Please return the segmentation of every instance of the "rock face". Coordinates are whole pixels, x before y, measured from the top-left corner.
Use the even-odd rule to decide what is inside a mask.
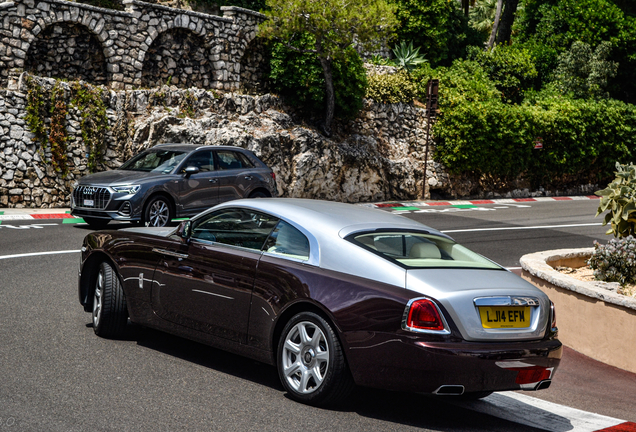
[[[364,108],[356,120],[338,125],[343,134],[341,138],[327,139],[313,128],[294,123],[292,113],[273,95],[252,96],[193,89],[184,90],[165,86],[155,90],[105,91],[103,95],[109,123],[103,161],[99,169],[114,169],[135,154],[158,143],[183,142],[204,145],[236,145],[251,150],[275,171],[280,196],[314,198],[351,202],[387,200],[405,200],[421,198],[424,192],[424,148],[426,129],[424,110],[405,104],[386,105],[365,101]],[[0,125],[4,133],[0,135],[0,207],[55,207],[68,206],[72,184],[79,178],[88,174],[86,149],[82,141],[80,126],[80,113],[74,108],[69,108],[67,118],[68,147],[67,151],[69,172],[66,178],[52,168],[50,148],[39,148],[25,124],[26,106],[25,80],[21,79],[20,91],[0,91]],[[429,154],[428,183],[442,185],[443,173],[437,171]],[[33,77],[45,89],[53,88],[55,80]],[[64,88],[69,89],[68,83],[59,83]]]

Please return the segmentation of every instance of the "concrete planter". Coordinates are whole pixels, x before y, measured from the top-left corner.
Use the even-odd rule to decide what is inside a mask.
[[[636,373],[636,299],[615,293],[618,283],[592,282],[580,281],[554,270],[555,266],[582,267],[593,252],[593,247],[583,249],[564,249],[541,252],[525,255],[520,259],[522,270],[522,278],[530,282],[546,293],[555,304],[560,340],[567,346],[590,357],[605,363],[631,372]]]

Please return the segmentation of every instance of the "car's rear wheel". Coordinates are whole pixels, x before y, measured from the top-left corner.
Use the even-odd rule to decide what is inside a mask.
[[[300,402],[315,405],[335,404],[341,401],[350,393],[354,386],[353,380],[347,366],[341,345],[331,325],[323,318],[315,313],[303,312],[296,315],[286,324],[279,342],[277,365],[280,379],[290,397]]]
[[[171,206],[166,197],[158,196],[151,199],[145,207],[144,220],[146,226],[155,227],[164,227],[172,220],[172,213]]]
[[[110,221],[110,219],[105,219],[89,217],[83,217],[84,220],[91,228],[96,229],[102,229],[106,227],[106,226]]]
[[[127,323],[127,308],[123,290],[120,282],[115,271],[110,264],[106,262],[102,262],[99,267],[93,295],[93,310],[92,315],[94,332],[98,335],[104,337],[115,337],[121,335],[125,330]]]

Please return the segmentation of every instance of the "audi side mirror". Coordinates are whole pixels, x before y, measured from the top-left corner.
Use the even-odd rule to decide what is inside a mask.
[[[198,167],[194,166],[189,166],[185,168],[185,176],[188,177],[194,174],[196,174],[200,171]]]

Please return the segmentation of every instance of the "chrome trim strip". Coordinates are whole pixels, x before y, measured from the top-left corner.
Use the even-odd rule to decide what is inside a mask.
[[[184,254],[176,252],[161,249],[155,248],[153,248],[152,251],[158,253],[169,256],[183,259],[188,258],[188,254]]]
[[[532,297],[510,296],[493,296],[491,297],[479,297],[474,299],[474,303],[476,307],[483,306],[539,306],[540,304],[538,298]]]
[[[456,396],[464,394],[466,388],[462,385],[442,385],[434,391],[433,390],[433,394],[434,394],[442,396]],[[454,387],[461,388],[461,393],[439,393],[441,389],[445,388],[446,387]]]
[[[425,297],[418,297],[410,300],[407,304],[404,311],[401,325],[403,330],[419,333],[434,334],[443,335],[447,335],[451,334],[448,324],[444,315],[437,304],[431,298]],[[442,321],[444,328],[443,330],[432,330],[420,329],[414,328],[407,326],[408,313],[413,302],[418,300],[428,300],[432,302],[436,309]]]
[[[194,289],[191,291],[215,296],[227,299],[234,300],[234,298],[232,297],[222,295],[206,291],[198,290]]]

